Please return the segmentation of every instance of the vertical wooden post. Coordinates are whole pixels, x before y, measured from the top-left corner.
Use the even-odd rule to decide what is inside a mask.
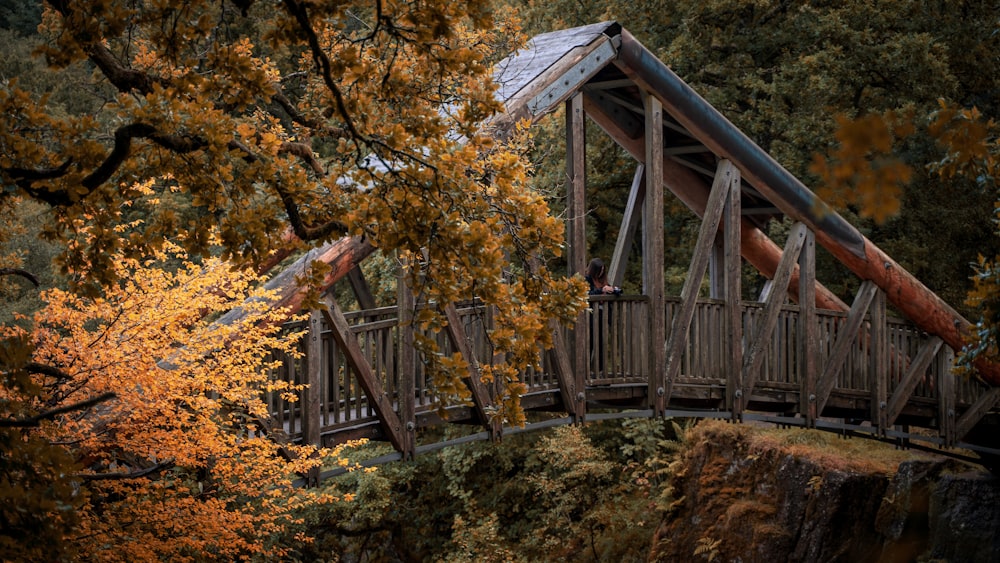
[[[585,236],[586,196],[585,125],[582,93],[577,93],[566,102],[566,115],[567,219],[568,263],[569,275],[582,274],[586,266],[586,240]],[[572,356],[575,386],[574,405],[573,411],[578,422],[583,422],[585,410],[585,388],[587,376],[589,372],[589,314],[585,311],[578,315],[573,334],[573,347]]]
[[[798,374],[800,385],[800,411],[805,418],[807,427],[814,428],[817,417],[816,404],[816,394],[818,335],[818,329],[816,317],[815,288],[815,234],[811,229],[807,229],[806,236],[799,258],[799,280],[798,357]]]
[[[938,377],[937,381],[938,397],[938,413],[939,435],[944,439],[944,446],[949,448],[954,446],[958,438],[956,434],[956,396],[955,377],[952,371],[954,359],[954,352],[949,346],[943,345],[938,354]]]
[[[660,416],[667,407],[666,390],[667,386],[665,365],[666,315],[664,296],[664,241],[663,146],[663,114],[662,103],[654,96],[644,92],[643,99],[645,114],[645,149],[646,191],[643,208],[643,269],[642,273],[643,293],[650,298],[650,331],[648,396],[655,416]]]
[[[415,450],[415,431],[416,427],[415,412],[415,404],[416,388],[415,384],[416,352],[414,345],[414,335],[413,316],[415,305],[415,300],[407,282],[406,272],[408,264],[402,262],[397,278],[398,336],[399,347],[398,354],[399,383],[398,390],[398,405],[404,445],[402,452],[405,456],[411,456]]]
[[[871,402],[871,424],[877,428],[879,436],[884,436],[887,429],[888,385],[888,333],[886,309],[886,297],[884,291],[877,291],[870,309],[871,339],[870,346],[870,367],[872,375]]]
[[[709,298],[714,299],[725,299],[725,263],[724,234],[721,230],[717,234],[712,246],[709,261]]]
[[[314,310],[310,312],[307,332],[305,336],[306,340],[305,360],[306,372],[305,382],[308,386],[304,389],[303,412],[303,443],[321,446],[321,385],[323,348],[321,335],[322,317],[320,311]]]
[[[741,213],[741,172],[733,166],[729,192],[723,212],[724,225],[722,246],[723,256],[723,287],[722,296],[726,303],[725,308],[728,351],[726,362],[727,379],[726,390],[726,404],[736,419],[742,415],[742,403],[736,396],[736,391],[742,388],[743,337],[741,271],[742,267],[740,231]]]

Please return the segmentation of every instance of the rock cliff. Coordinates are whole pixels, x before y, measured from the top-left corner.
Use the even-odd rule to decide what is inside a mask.
[[[650,561],[819,562],[1000,561],[1000,480],[982,469],[947,458],[917,454],[859,438],[849,440],[821,432],[800,430],[777,432],[748,426],[706,421],[684,433],[685,450],[670,468],[671,486],[664,501],[670,507],[656,534]]]

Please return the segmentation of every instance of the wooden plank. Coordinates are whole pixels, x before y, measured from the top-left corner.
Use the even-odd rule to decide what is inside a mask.
[[[719,162],[708,203],[685,282],[682,288],[680,309],[673,320],[669,340],[666,344],[666,373],[667,383],[665,396],[669,402],[672,383],[680,372],[680,364],[683,352],[686,345],[699,289],[708,263],[709,256],[733,182],[734,167],[727,159]]]
[[[876,295],[870,308],[870,321],[871,331],[869,360],[871,377],[871,423],[877,429],[878,435],[884,436],[888,426],[886,415],[888,382],[889,375],[886,306],[885,293],[880,291]]]
[[[723,212],[723,287],[722,296],[725,301],[726,359],[724,366],[727,375],[726,396],[726,405],[733,413],[733,417],[739,417],[741,410],[735,392],[742,388],[743,335],[742,310],[742,268],[740,231],[740,223],[742,215],[741,190],[741,172],[733,166],[729,192]]]
[[[797,263],[800,251],[805,241],[807,228],[803,223],[796,223],[790,230],[783,255],[773,279],[773,288],[766,302],[762,319],[755,325],[753,337],[744,360],[743,371],[743,386],[742,409],[746,408],[762,366],[780,311],[786,300],[789,281]]]
[[[296,278],[314,261],[322,262],[330,266],[330,270],[321,282],[318,290],[325,291],[345,276],[376,249],[365,236],[341,238],[309,251],[264,284],[265,288],[274,292],[274,297],[269,304],[272,309],[285,309],[289,318],[301,309],[309,288],[298,285]],[[244,317],[246,313],[242,307],[237,307],[220,317],[215,323],[223,325],[229,325]]]
[[[943,344],[943,340],[936,336],[932,336],[922,343],[917,354],[910,364],[888,402],[886,410],[886,424],[890,426],[894,424],[896,419],[902,411],[916,387],[927,375],[927,371]],[[950,381],[954,377],[948,372],[946,376]],[[939,387],[939,394],[945,391]]]
[[[351,332],[349,324],[332,296],[325,295],[322,302],[328,307],[323,312],[326,322],[330,327],[335,339],[343,350],[346,361],[357,376],[358,381],[368,398],[371,405],[379,419],[382,428],[394,448],[406,457],[412,457],[414,452],[406,438],[401,420],[393,408],[392,402],[385,392],[382,383],[374,374],[357,340]],[[361,412],[356,415],[361,419]]]
[[[321,379],[322,367],[321,312],[312,310],[307,323],[306,343],[305,350],[306,382],[307,386],[304,390],[303,413],[303,443],[319,446],[321,441],[320,433],[321,425]]]
[[[557,77],[544,83],[536,82],[544,87],[526,102],[526,107],[533,119],[548,113],[559,104],[573,95],[579,95],[577,90],[615,57],[615,48],[609,39],[597,42],[595,47]]]
[[[836,382],[837,372],[842,369],[850,351],[850,347],[857,337],[864,318],[878,288],[874,283],[866,280],[861,285],[842,328],[838,333],[830,355],[827,359],[825,367],[817,382],[816,406],[817,416],[822,416],[822,412]]]
[[[498,63],[494,69],[494,82],[498,85],[497,97],[507,105],[508,112],[517,113],[518,107],[522,106],[547,84],[560,78],[577,62],[602,44],[611,41],[604,33],[614,33],[607,22],[581,27],[550,32],[533,37],[526,46]]]
[[[958,440],[967,435],[984,416],[990,412],[1000,399],[1000,387],[991,387],[986,390],[974,404],[968,408],[958,420],[955,425],[955,434]]]
[[[956,430],[956,411],[955,411],[957,392],[955,377],[952,372],[953,362],[953,352],[950,347],[943,346],[938,356],[939,362],[937,383],[939,404],[938,420],[939,424],[939,435],[943,438],[945,447],[953,447],[957,441]]]
[[[724,233],[720,230],[716,235],[711,251],[709,259],[709,297],[712,299],[724,299],[724,273],[725,263],[724,240],[723,242]]]
[[[586,242],[585,231],[586,199],[585,122],[582,94],[577,93],[566,104],[566,135],[567,199],[568,259],[569,275],[584,273],[586,265]],[[589,352],[587,314],[585,310],[578,315],[573,334],[573,352],[574,388],[581,391],[585,388],[586,378],[589,371]],[[572,393],[574,404],[573,411],[578,420],[582,421],[585,410],[585,398],[579,398],[579,393]]]
[[[624,279],[628,255],[632,247],[637,226],[641,222],[643,202],[645,198],[645,166],[639,163],[635,171],[629,194],[608,272],[608,278],[611,285],[620,287]]]
[[[585,413],[578,413],[576,409],[580,404],[577,397],[580,390],[576,386],[576,381],[573,375],[573,371],[571,362],[562,333],[562,327],[557,321],[552,320],[549,325],[553,335],[553,348],[548,352],[559,384],[559,389],[563,404],[569,415],[581,423]]]
[[[664,233],[663,154],[663,115],[661,102],[654,97],[644,93],[643,100],[645,111],[645,142],[644,165],[646,172],[646,192],[643,207],[643,262],[642,277],[643,293],[650,298],[650,339],[653,344],[648,351],[650,372],[647,396],[656,416],[664,412],[668,400],[665,352],[662,345],[666,338],[666,323],[664,305],[665,282],[663,273]]]
[[[452,345],[458,350],[469,365],[468,372],[464,378],[471,391],[476,412],[481,422],[490,433],[492,439],[497,439],[502,428],[500,419],[489,414],[496,408],[491,395],[482,381],[477,359],[470,345],[465,330],[461,328],[461,322],[455,304],[449,304],[443,311],[447,320],[446,333]]]
[[[374,298],[373,293],[361,269],[360,264],[350,270],[347,275],[348,279],[361,310],[368,310],[375,309],[377,305]]]
[[[816,266],[815,235],[811,229],[807,229],[806,237],[799,258],[799,311],[798,326],[799,358],[798,362],[800,387],[800,411],[806,420],[806,426],[811,428],[815,426],[817,415],[815,402],[818,354],[818,331],[815,301],[815,270]]]
[[[417,364],[416,351],[414,346],[415,330],[413,319],[416,306],[415,298],[412,291],[407,282],[407,264],[403,264],[397,277],[397,312],[399,348],[398,364],[399,376],[398,400],[400,417],[406,446],[409,451],[415,451],[416,407],[416,369]]]

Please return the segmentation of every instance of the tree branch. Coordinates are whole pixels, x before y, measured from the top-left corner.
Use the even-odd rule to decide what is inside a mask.
[[[65,413],[85,409],[116,397],[115,393],[108,392],[80,402],[50,410],[24,419],[10,419],[0,420],[0,428],[22,427],[24,428],[40,426],[41,421],[52,418]]]
[[[29,362],[24,366],[24,370],[33,374],[39,374],[48,376],[63,380],[72,380],[71,376],[62,370],[56,367],[36,362]]]
[[[313,58],[319,69],[322,78],[329,91],[333,94],[338,112],[343,120],[351,137],[362,143],[366,138],[358,131],[348,110],[344,96],[333,79],[330,60],[322,46],[316,33],[312,26],[304,4],[296,0],[284,0],[284,4],[290,13],[297,21],[301,30],[306,36]]]
[[[27,279],[37,288],[40,284],[38,278],[31,273],[25,270],[17,268],[0,268],[0,276],[13,275],[18,275]]]
[[[135,471],[129,472],[106,473],[98,474],[75,474],[74,477],[82,479],[86,481],[121,480],[134,479],[146,476],[174,466],[174,458],[157,463],[150,467]]]

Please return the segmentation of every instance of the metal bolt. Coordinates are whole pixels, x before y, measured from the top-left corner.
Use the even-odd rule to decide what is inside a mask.
[[[665,392],[665,389],[662,387],[658,387],[656,391],[657,396],[661,397],[664,396]]]
[[[414,422],[411,421],[406,423],[406,429],[407,431],[411,431],[415,430],[415,426]]]

